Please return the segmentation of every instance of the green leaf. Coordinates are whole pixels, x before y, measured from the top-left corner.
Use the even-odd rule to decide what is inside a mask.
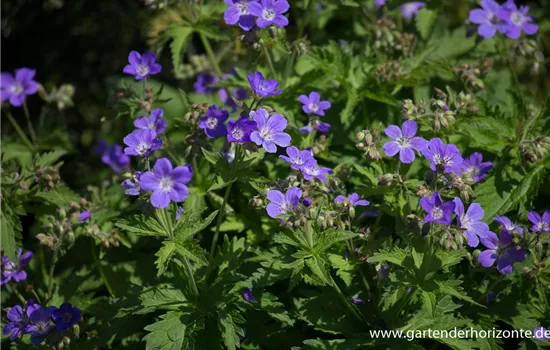
[[[196,243],[191,243],[191,241],[187,241],[183,243],[177,242],[172,242],[175,244],[176,252],[181,256],[189,259],[201,264],[205,265],[208,263],[203,251]]]
[[[218,318],[218,325],[220,330],[222,334],[223,342],[227,349],[234,350],[238,347],[240,347],[240,340],[239,335],[244,336],[244,332],[242,328],[238,327],[235,323],[231,314],[226,312],[222,312]]]
[[[170,48],[172,56],[172,62],[175,72],[179,72],[180,66],[182,62],[186,44],[189,40],[191,35],[193,32],[192,28],[186,24],[176,26],[172,26],[166,30],[166,35],[173,40],[170,44]]]
[[[169,237],[168,233],[161,226],[156,219],[140,214],[121,219],[116,222],[115,225],[120,228],[128,232],[141,236],[146,236]]]
[[[47,201],[48,202],[58,207],[67,207],[70,202],[78,202],[79,196],[70,189],[65,185],[59,185],[52,189],[47,192],[37,192],[36,196]]]
[[[356,89],[352,89],[348,92],[348,96],[346,104],[344,108],[340,114],[340,119],[343,125],[348,127],[353,119],[355,107],[362,101]]]
[[[419,268],[420,270],[423,261],[424,255],[424,253],[420,251],[418,251],[418,247],[414,246],[413,245],[411,252],[411,254],[413,258],[414,263],[418,270]]]
[[[315,256],[312,256],[314,257],[305,260],[306,265],[308,266],[313,273],[316,278],[321,282],[326,285],[330,285],[331,283],[327,276],[328,276],[328,273],[325,267],[325,263],[322,259]]]
[[[366,262],[372,263],[377,262],[381,262],[385,261],[401,266],[407,257],[407,253],[399,247],[395,246],[391,250],[381,249],[379,253],[375,253],[373,256],[368,258]]]
[[[161,284],[153,287],[148,287],[141,292],[140,297],[142,309],[136,313],[140,313],[138,314],[149,313],[158,310],[178,310],[181,306],[186,304],[187,300],[181,290],[169,284]]]
[[[16,261],[17,249],[17,241],[21,240],[22,234],[21,236],[22,228],[19,217],[9,208],[8,200],[4,199],[2,201],[0,223],[0,242],[1,248],[4,254],[9,257],[12,261]]]
[[[211,151],[206,150],[205,148],[201,148],[201,150],[207,161],[214,165],[218,162],[218,160],[222,158],[222,156],[221,155]]]
[[[486,308],[485,306],[480,304],[476,302],[470,297],[463,293],[463,289],[459,286],[463,283],[458,280],[448,280],[442,281],[434,280],[436,284],[437,284],[439,288],[439,292],[455,297],[470,303],[479,307]]]
[[[421,35],[422,39],[426,40],[429,36],[432,30],[432,27],[437,16],[436,12],[423,7],[417,14],[415,19],[416,23],[416,27],[418,31]]]
[[[161,276],[166,270],[169,264],[172,257],[176,250],[176,244],[171,241],[164,241],[163,245],[155,255],[158,258],[155,262],[158,271],[156,276]]]
[[[190,237],[195,235],[199,233],[208,227],[213,221],[219,212],[217,211],[212,212],[208,217],[202,220],[195,222],[191,224],[183,225],[178,226],[175,233],[176,240],[179,242],[186,240]]]
[[[41,154],[36,156],[35,163],[40,166],[43,167],[51,166],[67,153],[66,151],[58,150],[50,152]]]
[[[146,350],[182,350],[186,333],[186,325],[183,323],[181,318],[184,313],[178,312],[170,312],[161,316],[162,320],[150,325],[144,329],[151,332],[142,339],[146,342]]]
[[[350,261],[345,259],[342,255],[333,254],[329,254],[328,257],[332,265],[332,267],[336,269],[336,273],[344,282],[348,286],[352,285],[353,274],[354,268]]]

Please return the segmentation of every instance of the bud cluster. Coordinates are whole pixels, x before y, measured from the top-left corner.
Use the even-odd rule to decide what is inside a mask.
[[[546,136],[539,136],[532,140],[523,140],[520,144],[520,149],[523,157],[527,162],[534,163],[541,161],[545,158],[546,154],[550,151],[550,137]]]
[[[93,224],[86,230],[86,235],[94,238],[107,248],[113,246],[118,248],[120,246],[121,238],[117,229],[106,230],[110,232],[104,232],[97,224]]]
[[[470,64],[462,64],[452,69],[453,73],[459,77],[466,87],[470,87],[474,89],[484,89],[484,84],[482,78],[486,76],[493,68],[494,62],[491,58],[481,58],[478,62]]]
[[[41,98],[47,103],[56,104],[58,110],[61,111],[65,109],[74,105],[73,101],[73,97],[75,92],[75,87],[70,84],[62,84],[59,88],[53,87],[51,91],[47,92],[45,88],[41,85],[39,85],[38,93]]]
[[[389,61],[378,66],[377,66],[373,74],[376,79],[380,82],[384,82],[385,83],[394,81],[398,79],[406,74],[402,69],[402,67],[399,61]]]
[[[45,166],[47,167],[43,167],[39,165],[35,165],[34,176],[34,181],[38,186],[41,190],[42,189],[47,192],[55,188],[55,186],[59,184],[61,179],[60,177],[59,170],[56,168]],[[22,184],[22,187],[27,185]]]
[[[374,159],[378,161],[382,158],[379,151],[380,133],[376,128],[371,130],[363,130],[357,133],[355,139],[355,143],[357,148],[362,152],[364,157],[367,158]]]
[[[401,56],[412,56],[414,52],[414,47],[416,43],[416,36],[411,33],[404,33],[398,30],[396,24],[389,18],[381,18],[376,23],[374,47],[388,54],[392,54],[396,53]]]

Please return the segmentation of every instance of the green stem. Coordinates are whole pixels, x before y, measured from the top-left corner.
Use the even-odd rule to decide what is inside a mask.
[[[233,182],[230,182],[226,188],[226,189],[222,204],[219,211],[217,221],[215,233],[212,241],[209,256],[209,271],[211,271],[211,266],[212,262],[215,252],[219,234],[219,230],[224,217],[225,212],[225,208],[227,204],[229,195],[232,187]],[[207,275],[208,277],[208,272]]]
[[[222,72],[215,56],[214,55],[212,48],[207,38],[201,32],[200,36],[201,40],[206,51],[210,61],[218,76],[220,79],[222,76]]]
[[[546,307],[547,310],[550,314],[550,305],[547,297],[543,286],[541,282],[539,280],[537,283],[537,287]]]
[[[277,74],[274,66],[273,61],[269,52],[269,51],[265,45],[263,45],[262,48],[266,57],[272,76],[275,78],[277,77]]]
[[[16,295],[23,305],[23,307],[26,303],[26,300],[23,295],[19,292],[16,286],[12,287],[10,286],[11,289],[14,294]]]
[[[39,304],[42,304],[41,299],[38,295],[36,291],[32,286],[33,285],[25,284],[27,285],[27,289],[31,291],[36,300]]]
[[[30,135],[33,142],[36,143],[36,136],[33,125],[32,124],[30,118],[30,114],[25,100],[23,103],[23,108],[29,130]]]
[[[47,297],[48,301],[52,296],[53,286],[53,279],[55,267],[58,257],[58,249],[55,249],[52,258],[52,260],[49,272],[49,277],[48,290]]]
[[[11,114],[12,113],[8,113],[6,114],[8,118],[8,119],[16,131],[22,142],[26,144],[26,145],[30,150],[34,152],[36,150],[35,149],[33,145],[27,137],[21,128]]]
[[[191,265],[188,259],[186,258],[184,258],[184,265],[187,272],[190,283],[190,285],[192,288],[193,292],[197,297],[199,294],[198,288],[196,283]]]
[[[336,283],[333,278],[329,274],[330,281],[332,285],[332,286],[337,293],[342,302],[357,320],[362,321],[363,321],[363,318],[353,305],[351,305],[349,300],[345,296]]]
[[[109,293],[110,296],[114,298],[116,297],[114,292],[109,282],[107,277],[104,272],[96,253],[95,246],[95,244],[92,240],[91,247],[91,251],[94,262],[100,274],[104,284]]]

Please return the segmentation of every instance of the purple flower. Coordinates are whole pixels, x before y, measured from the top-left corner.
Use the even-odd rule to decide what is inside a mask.
[[[376,7],[380,8],[381,7],[385,5],[386,4],[386,0],[375,0],[375,3]]]
[[[276,218],[281,215],[289,213],[293,211],[298,207],[302,194],[302,190],[296,187],[292,187],[284,194],[277,190],[271,190],[267,193],[267,197],[270,201],[266,208],[268,215],[273,218]]]
[[[156,54],[152,52],[146,52],[142,55],[136,51],[131,51],[128,57],[129,64],[124,67],[123,71],[125,74],[134,75],[137,80],[147,79],[150,75],[156,75],[161,71],[162,67],[160,64],[156,63]]]
[[[28,331],[32,333],[31,338],[31,342],[34,344],[39,344],[43,342],[50,331],[54,329],[55,326],[52,323],[52,313],[58,308],[54,307],[48,307],[44,309],[39,307],[30,314],[31,325]]]
[[[254,26],[255,20],[254,16],[249,13],[249,3],[255,0],[225,0],[225,3],[230,6],[224,13],[224,20],[226,24],[233,25],[238,23],[243,30],[248,31]]]
[[[348,197],[341,195],[337,196],[334,200],[334,203],[340,203],[345,202],[346,207],[348,205],[352,207],[359,206],[367,206],[371,203],[369,201],[361,199],[357,193],[353,193]]]
[[[521,233],[519,234],[523,234],[523,229],[517,225],[513,223],[510,219],[504,216],[495,216],[493,220],[499,223],[502,227],[501,235],[503,231],[510,233],[514,231]]]
[[[431,163],[430,168],[435,172],[438,166],[443,167],[444,172],[448,173],[453,172],[460,174],[461,170],[460,168],[463,162],[460,152],[454,144],[445,145],[440,138],[434,138],[429,141],[428,146],[422,150],[422,153],[426,159],[430,160]]]
[[[491,0],[482,0],[481,5],[482,9],[474,9],[470,11],[469,18],[470,22],[477,24],[479,24],[478,31],[479,35],[485,38],[490,38],[494,36],[497,30],[503,32],[506,26],[502,26],[502,22],[498,16],[498,13],[501,7],[495,1]]]
[[[492,162],[482,162],[482,153],[476,152],[471,154],[469,159],[464,159],[461,167],[463,174],[465,174],[472,178],[473,181],[477,183],[482,180],[486,177],[488,172],[492,169],[493,165]]]
[[[210,74],[205,72],[202,72],[197,74],[197,81],[194,83],[193,87],[196,93],[203,94],[207,94],[215,92],[216,88],[210,87],[210,85],[215,84],[219,82],[219,78],[215,77]]]
[[[352,297],[351,300],[354,304],[363,304],[365,301],[363,299],[359,298]]]
[[[289,23],[288,19],[282,14],[285,13],[289,10],[289,3],[285,0],[261,0],[261,2],[250,2],[248,7],[250,14],[258,17],[257,24],[259,28],[265,28],[274,24],[280,27],[286,27]]]
[[[218,136],[222,136],[227,134],[227,128],[224,122],[228,119],[229,115],[228,111],[223,109],[220,110],[217,105],[212,105],[207,109],[205,117],[199,121],[199,127],[204,130],[206,135],[210,138],[214,138]]]
[[[522,6],[518,9],[517,5],[513,1],[509,1],[499,9],[498,14],[499,18],[506,22],[505,34],[512,39],[517,39],[520,37],[522,29],[527,35],[534,35],[538,30],[538,24],[532,23],[534,19],[527,15],[529,8],[528,6]]]
[[[63,303],[57,310],[53,311],[52,315],[57,329],[61,331],[69,329],[71,327],[80,320],[81,316],[81,310],[69,303]]]
[[[308,96],[304,95],[299,96],[299,101],[303,104],[302,109],[305,113],[310,114],[315,114],[321,116],[325,115],[324,111],[330,108],[331,106],[330,102],[326,101],[320,101],[320,93],[313,91]]]
[[[483,267],[490,267],[497,263],[497,270],[502,274],[510,274],[513,270],[513,261],[521,262],[525,260],[526,254],[524,250],[518,246],[509,246],[512,242],[512,235],[507,232],[501,232],[500,237],[497,238],[496,234],[488,230],[485,236],[481,238],[481,243],[489,249],[483,251],[478,257],[478,260]]]
[[[91,212],[89,211],[79,212],[79,222],[82,223],[90,219],[91,215]]]
[[[539,340],[550,340],[550,331],[545,328],[542,326],[537,326],[533,331],[533,338]]]
[[[438,223],[444,225],[450,225],[452,221],[451,214],[455,207],[455,203],[452,201],[450,201],[443,203],[439,193],[435,192],[431,197],[425,197],[421,198],[420,203],[421,207],[429,214],[424,217],[424,222],[433,222]]]
[[[12,262],[10,258],[6,256],[2,256],[1,261],[1,274],[0,285],[3,285],[8,282],[12,280],[18,282],[25,280],[27,277],[27,273],[23,270],[29,263],[33,256],[33,254],[30,250],[23,253],[22,248],[19,248],[17,256],[18,261],[16,265],[16,263]]]
[[[246,143],[251,141],[251,133],[256,130],[257,126],[256,122],[250,120],[247,116],[243,115],[237,120],[230,120],[227,125],[227,138],[228,142]]]
[[[310,180],[317,179],[326,184],[328,181],[325,175],[334,173],[330,168],[323,167],[319,167],[316,160],[313,159],[306,162],[301,169],[303,175],[306,180]]]
[[[104,140],[99,140],[95,150],[99,154],[103,157],[101,159],[103,163],[110,166],[112,170],[118,173],[123,169],[128,166],[130,162],[130,158],[124,153],[122,146],[114,144],[108,146]]]
[[[7,317],[10,322],[6,323],[3,329],[3,335],[10,335],[9,339],[13,341],[22,335],[30,333],[30,315],[38,308],[41,306],[30,299],[24,309],[20,305],[16,305],[10,308],[7,313]]]
[[[162,139],[156,137],[156,133],[152,130],[148,129],[139,129],[135,130],[123,139],[124,143],[128,146],[124,150],[124,154],[131,156],[143,156],[147,157],[154,151],[160,148],[163,143]]]
[[[257,301],[254,296],[251,288],[247,288],[243,291],[242,295],[243,299],[244,299],[249,302],[254,303],[252,302],[257,302]]]
[[[176,222],[180,220],[181,216],[185,211],[182,206],[178,206],[176,213],[176,218],[175,216]]]
[[[389,266],[387,265],[382,265],[380,268],[380,280],[384,280],[388,275]]]
[[[35,70],[27,68],[20,68],[15,70],[15,77],[10,73],[6,72],[2,72],[0,76],[0,95],[2,103],[8,99],[12,106],[18,107],[23,105],[27,95],[32,95],[37,92],[39,84],[35,81],[33,79],[36,73]]]
[[[419,9],[427,5],[423,2],[407,2],[409,3],[402,4],[400,8],[402,16],[409,20],[417,14]]]
[[[132,179],[128,179],[124,181],[120,186],[126,189],[125,194],[129,195],[136,196],[140,194],[141,190],[139,183],[140,178],[142,174],[142,172],[136,171],[134,174]]]
[[[161,158],[156,161],[154,167],[154,172],[146,172],[141,175],[140,180],[140,188],[146,191],[152,191],[151,200],[153,207],[158,208],[166,208],[170,203],[170,201],[179,202],[184,201],[188,195],[189,191],[186,185],[191,180],[193,173],[191,166],[187,165],[183,166],[179,166],[174,169],[170,161],[166,158]]]
[[[274,114],[270,116],[268,112],[262,108],[260,108],[255,111],[251,111],[250,115],[257,125],[258,131],[253,131],[250,136],[251,141],[261,146],[269,153],[276,153],[277,149],[277,145],[281,147],[286,147],[290,144],[291,138],[289,134],[282,132],[287,127],[287,120],[280,114]]]
[[[550,210],[548,210],[543,213],[542,218],[541,217],[537,212],[532,211],[528,213],[528,218],[531,223],[533,223],[533,226],[531,227],[531,231],[536,232],[546,233],[550,232]]]
[[[306,126],[299,128],[299,132],[302,134],[310,134],[313,130],[314,129],[310,126]]]
[[[281,94],[282,92],[281,90],[277,90],[278,86],[278,82],[276,80],[272,79],[265,80],[264,76],[260,72],[256,71],[253,75],[247,73],[247,78],[249,82],[250,86],[254,93],[260,97],[264,97],[275,96]]]
[[[312,200],[308,197],[309,198],[304,198],[302,202],[305,207],[307,207],[311,206],[312,202]]]
[[[228,90],[224,88],[223,88],[218,91],[218,93],[220,98],[224,103],[226,106],[232,109],[232,111],[235,111],[238,107],[237,105],[231,96],[228,92]],[[240,101],[244,100],[248,97],[248,93],[246,89],[242,88],[237,88],[233,91],[232,96],[235,98]]]
[[[454,210],[457,216],[458,227],[464,229],[468,240],[468,245],[471,247],[477,247],[479,243],[479,237],[483,237],[489,229],[488,225],[481,221],[484,215],[484,211],[479,203],[472,203],[465,214],[464,206],[460,198],[456,197],[453,201],[456,205]]]
[[[395,125],[388,126],[385,130],[385,134],[394,140],[384,143],[384,150],[387,156],[393,156],[399,153],[399,157],[401,162],[406,164],[411,163],[415,160],[415,154],[413,150],[422,151],[427,147],[428,143],[424,138],[419,137],[415,137],[418,127],[416,121],[407,120],[402,125],[401,129]]]
[[[167,123],[163,116],[163,110],[160,108],[156,108],[150,113],[150,117],[143,117],[139,118],[134,121],[134,126],[139,129],[149,129],[155,131],[156,134],[160,134],[164,132],[166,128]]]
[[[331,125],[327,123],[323,122],[315,121],[313,123],[313,127],[318,131],[322,133],[327,133],[330,131]]]
[[[288,157],[283,155],[279,156],[282,159],[288,163],[291,164],[291,168],[295,170],[300,170],[306,162],[314,159],[312,154],[310,150],[305,150],[299,151],[299,149],[293,146],[286,148],[286,152]]]

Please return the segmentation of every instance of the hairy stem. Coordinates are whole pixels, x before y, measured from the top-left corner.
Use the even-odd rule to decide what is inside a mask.
[[[91,247],[91,251],[94,262],[100,274],[104,284],[110,296],[114,298],[115,294],[109,282],[107,277],[104,272],[97,255],[95,248],[95,244],[92,240]]]
[[[274,79],[275,78],[277,77],[277,73],[274,66],[273,61],[268,49],[265,45],[262,45],[262,48],[266,57],[271,73]]]
[[[30,150],[34,152],[35,148],[31,142],[27,137],[21,128],[11,114],[12,113],[8,113],[6,114],[8,118],[8,119],[16,131],[21,140]]]
[[[196,283],[191,265],[188,259],[189,258],[184,258],[184,264],[186,271],[187,272],[191,287],[195,296],[197,296],[199,295],[199,291]]]
[[[25,100],[23,103],[23,108],[26,119],[27,125],[28,126],[30,135],[33,142],[36,143],[36,134],[33,126],[30,119],[30,114]]]
[[[48,284],[48,288],[47,299],[49,299],[52,297],[53,285],[53,279],[55,267],[56,264],[58,259],[58,249],[56,249],[53,254],[49,272]]]
[[[222,72],[219,65],[217,60],[214,54],[211,46],[208,40],[208,38],[201,33],[200,36],[201,40],[206,51],[210,61],[218,76],[220,79],[222,76]]]

